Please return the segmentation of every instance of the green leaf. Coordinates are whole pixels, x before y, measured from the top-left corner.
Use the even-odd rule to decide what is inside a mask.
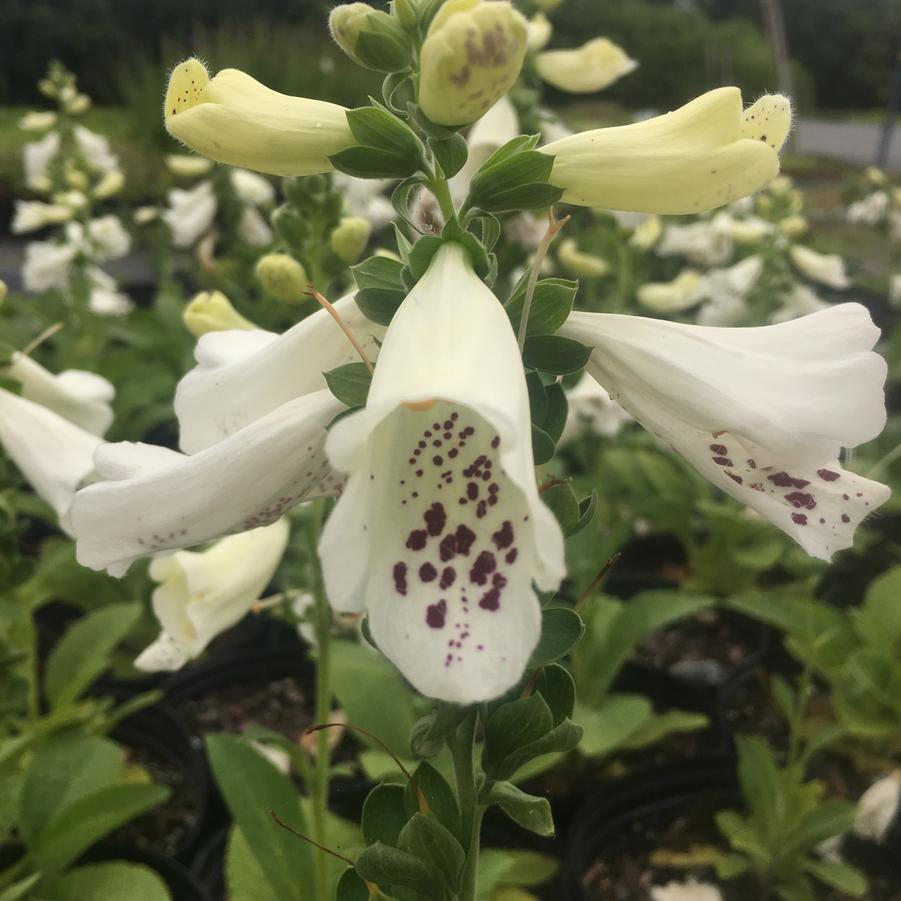
[[[411,853],[377,842],[360,853],[355,864],[356,871],[361,878],[368,882],[376,883],[381,888],[388,888],[398,886],[409,888],[419,892],[429,898],[444,899],[448,897],[447,892],[441,890],[443,880],[441,874],[435,867]]]
[[[568,536],[577,532],[581,516],[580,508],[570,484],[566,482],[553,485],[542,493],[541,497],[544,503],[550,508],[557,520],[564,535]]]
[[[116,783],[120,776],[123,766],[122,752],[115,744],[107,739],[73,730],[56,734],[36,749],[27,770],[22,788],[19,827],[26,844],[33,843],[45,827],[71,804],[79,799]]]
[[[529,795],[508,781],[494,782],[487,801],[492,804],[497,804],[515,822],[527,830],[542,836],[553,837],[555,833],[554,821],[549,802],[546,798]]]
[[[111,652],[138,620],[141,610],[139,604],[114,604],[88,614],[69,628],[49,656],[45,676],[45,692],[51,708],[57,708],[78,698],[81,694],[109,665]]]
[[[477,205],[481,208],[494,213],[514,212],[522,210],[544,210],[560,200],[564,193],[562,189],[546,183],[535,182],[504,190],[494,190],[490,192],[474,195]]]
[[[48,873],[59,872],[66,868],[94,843],[149,808],[163,801],[168,795],[168,790],[161,786],[150,784],[124,784],[107,787],[81,798],[71,804],[45,828],[28,850],[37,867]]]
[[[394,315],[406,296],[404,291],[395,289],[383,288],[364,288],[356,292],[355,302],[362,313],[369,319],[378,324],[389,326]]]
[[[350,268],[358,288],[373,288],[400,291],[404,290],[401,272],[403,268],[403,263],[390,257],[375,255]]]
[[[506,778],[513,773],[506,765],[506,759],[520,749],[526,747],[545,735],[553,729],[553,716],[542,696],[533,694],[501,705],[490,715],[485,726],[485,741],[483,753],[483,767],[490,775],[500,779]]]
[[[469,712],[469,707],[440,702],[431,713],[417,721],[411,733],[411,749],[415,757],[424,758],[436,756],[444,746],[445,740],[459,725]]]
[[[346,364],[324,374],[329,389],[336,398],[351,408],[355,408],[365,406],[372,378],[372,374],[363,362]]]
[[[273,886],[262,869],[259,862],[251,850],[240,828],[233,824],[229,832],[225,861],[225,881],[230,901],[281,901]]]
[[[458,838],[462,838],[461,829],[461,815],[454,792],[443,776],[429,762],[421,762],[413,774],[413,781],[405,786],[404,793],[407,815],[411,816],[419,810],[419,797],[416,791],[416,786],[424,797],[432,814],[448,831]]]
[[[44,875],[39,872],[13,884],[0,893],[0,901],[19,901],[28,897],[31,889]]]
[[[365,883],[357,873],[355,869],[348,869],[341,877],[338,884],[336,894],[336,901],[370,901],[370,893]]]
[[[784,844],[784,850],[787,855],[794,853],[806,853],[814,850],[821,842],[849,831],[853,826],[857,811],[856,805],[850,802],[834,799],[822,802],[804,815],[799,825]]]
[[[415,168],[422,158],[423,146],[420,140],[404,122],[383,108],[376,106],[366,106],[346,111],[347,120],[351,130],[359,144],[408,157]]]
[[[429,266],[433,257],[444,243],[441,237],[434,235],[427,235],[418,239],[412,247],[409,255],[408,264],[412,277],[416,281],[422,278]]]
[[[398,843],[401,850],[407,851],[428,863],[441,873],[445,885],[451,894],[456,894],[459,888],[461,874],[465,860],[465,852],[456,837],[436,819],[416,813],[406,824],[401,832]]]
[[[537,740],[526,746],[520,748],[506,758],[500,774],[501,778],[510,778],[523,766],[533,759],[556,752],[565,752],[573,750],[579,745],[583,734],[582,728],[567,719],[557,725],[549,732]]]
[[[269,814],[273,810],[289,827],[302,834],[308,833],[296,790],[289,777],[282,774],[260,753],[238,737],[224,734],[206,736],[206,745],[211,767],[233,818],[240,829],[260,867],[282,901],[305,898],[303,886],[311,884],[313,871],[312,855],[308,846],[289,831],[278,825]]]
[[[129,898],[138,901],[170,901],[171,896],[165,883],[158,874],[145,865],[123,861],[112,861],[81,866],[67,871],[64,876],[54,881],[48,889],[54,901],[122,901]]]
[[[837,861],[816,860],[808,859],[803,864],[804,870],[817,879],[835,889],[853,897],[863,897],[867,890],[868,884],[864,875],[852,866],[843,862]]]
[[[739,854],[724,854],[716,861],[716,872],[719,879],[726,881],[733,879],[747,872],[751,868],[751,863],[749,859]]]
[[[489,848],[482,850],[479,860],[479,901],[489,901],[495,889],[502,886],[535,886],[545,882],[556,872],[558,865],[553,858],[532,851],[512,850],[502,850]]]
[[[571,676],[566,668],[556,663],[552,663],[541,668],[535,679],[534,690],[544,698],[551,712],[554,727],[573,716],[575,701],[575,686]]]
[[[659,714],[653,713],[632,732],[625,741],[624,746],[630,748],[643,748],[655,743],[672,733],[694,731],[705,728],[709,722],[708,718],[703,714],[678,710],[670,710]]]
[[[653,712],[650,701],[643,696],[622,694],[613,694],[606,696],[596,708],[587,706],[580,701],[577,704],[573,719],[585,730],[579,752],[590,757],[599,757],[604,756],[625,745],[631,736],[651,717]]]
[[[538,335],[526,339],[523,355],[523,361],[526,366],[554,375],[568,374],[583,369],[591,355],[592,349],[574,340],[557,335]]]
[[[400,833],[408,818],[405,800],[405,789],[402,785],[384,784],[375,787],[368,795],[363,807],[361,826],[364,838],[367,844],[379,842],[396,847]]]
[[[560,278],[548,278],[537,280],[530,309],[527,330],[527,337],[550,335],[557,331],[565,322],[571,311],[579,286],[579,282]],[[515,286],[505,305],[505,309],[516,333],[520,324],[529,276],[528,271]]]
[[[450,178],[457,174],[465,163],[468,157],[468,149],[466,141],[461,135],[456,133],[449,137],[442,139],[430,138],[429,144],[445,176]]]
[[[537,426],[533,424],[531,427],[531,434],[533,454],[533,461],[536,466],[542,465],[550,461],[554,456],[556,449],[556,445],[552,438],[547,433]]]
[[[869,644],[896,658],[901,658],[901,615],[898,600],[901,595],[901,566],[897,566],[877,579],[868,587],[862,608],[851,611],[850,616],[859,635]]]
[[[331,163],[337,170],[352,176],[362,178],[406,178],[419,170],[419,163],[403,153],[366,146],[353,146],[328,157]]]
[[[580,616],[571,607],[545,607],[542,612],[541,636],[530,660],[529,667],[537,667],[551,663],[565,656],[581,637],[585,628]]]
[[[546,387],[547,411],[542,427],[555,443],[560,440],[568,417],[568,403],[565,390],[562,384],[555,382]]]

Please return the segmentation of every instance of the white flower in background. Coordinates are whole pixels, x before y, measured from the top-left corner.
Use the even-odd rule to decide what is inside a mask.
[[[663,232],[663,223],[660,217],[656,215],[648,215],[635,226],[629,240],[630,245],[643,250],[649,250],[654,246],[661,236]]]
[[[81,125],[76,125],[74,131],[76,143],[86,162],[90,168],[100,173],[105,173],[119,170],[119,164],[117,156],[111,152],[109,141],[104,137],[93,132]]]
[[[317,647],[317,640],[316,629],[312,619],[315,615],[315,599],[312,594],[304,592],[294,599],[291,605],[292,611],[300,621],[297,626],[298,633],[303,640],[312,647]]]
[[[711,269],[704,275],[698,288],[698,299],[705,301],[697,319],[698,325],[717,326],[727,326],[739,324],[746,318],[749,312],[747,298],[763,272],[763,258],[757,255],[752,255],[729,267]]]
[[[536,251],[547,231],[547,220],[531,212],[524,211],[508,216],[502,226],[506,239],[512,243],[530,251]]]
[[[852,830],[859,837],[880,843],[884,841],[891,826],[901,810],[901,770],[898,770],[872,784],[863,794],[859,800],[857,813]]]
[[[95,199],[102,200],[113,196],[119,193],[123,188],[125,184],[125,177],[123,172],[117,169],[106,172],[94,187],[92,192]]]
[[[271,243],[273,238],[272,231],[257,209],[252,206],[245,206],[241,214],[237,229],[238,237],[245,243],[254,247],[262,247]]]
[[[850,286],[850,280],[846,274],[844,260],[837,254],[821,254],[805,246],[796,244],[791,247],[789,251],[790,258],[801,274],[810,279],[836,289],[843,289]]]
[[[876,191],[849,205],[846,212],[846,218],[849,223],[873,226],[880,224],[887,217],[891,204],[891,197],[887,191]]]
[[[692,879],[684,883],[672,881],[666,885],[652,887],[650,891],[652,901],[722,901],[722,894],[717,886],[707,883],[701,883]]]
[[[47,176],[50,163],[59,151],[61,140],[58,132],[51,132],[39,141],[25,144],[23,148],[23,163],[25,175],[26,186],[37,189]]]
[[[164,157],[165,166],[177,177],[194,178],[207,174],[212,168],[214,163],[204,157],[187,154],[169,154]]]
[[[173,245],[180,248],[190,247],[211,229],[217,209],[217,203],[212,183],[204,180],[188,190],[175,188],[168,192],[169,207],[162,216],[172,231]]]
[[[527,36],[528,48],[531,52],[536,52],[542,50],[547,45],[551,38],[553,33],[553,27],[546,15],[539,10],[528,22],[528,32]]]
[[[726,221],[721,213],[710,220],[702,220],[683,225],[666,223],[663,233],[656,246],[655,251],[662,256],[680,255],[697,265],[716,266],[725,263],[732,254],[733,243],[725,226]]]
[[[565,573],[562,535],[554,517],[539,498],[535,482],[527,388],[515,336],[501,304],[471,269],[462,246],[447,243],[438,250],[426,273],[401,304],[384,339],[365,409],[334,423],[327,438],[327,454],[335,468],[350,475],[347,486],[326,525],[320,547],[327,593],[335,610],[368,613],[372,637],[380,649],[424,695],[462,704],[493,698],[518,682],[541,633],[540,605],[531,583],[546,591],[555,588]]]
[[[62,204],[49,204],[38,201],[28,201],[16,200],[15,211],[11,226],[11,233],[20,234],[43,228],[49,225],[58,224],[68,221],[73,215],[72,207]]]
[[[83,191],[74,189],[66,191],[60,192],[53,195],[52,199],[55,204],[65,205],[76,211],[83,209],[88,205],[88,197]]]
[[[738,199],[727,205],[726,210],[732,216],[741,218],[752,214],[754,209],[754,198],[751,196],[746,196]]]
[[[125,315],[133,309],[134,305],[130,298],[119,290],[114,279],[95,265],[88,269],[87,276],[90,287],[89,308],[98,315],[121,316]]]
[[[358,178],[337,172],[333,177],[334,186],[344,199],[346,209],[350,215],[367,219],[375,230],[382,228],[397,218],[397,213],[385,192],[394,183],[388,179],[366,179]]]
[[[795,283],[791,291],[783,298],[780,308],[771,315],[771,322],[777,323],[797,318],[828,308],[829,304],[822,299],[808,286]]]
[[[559,261],[564,268],[576,276],[587,278],[595,278],[602,277],[610,273],[611,269],[610,265],[606,260],[599,256],[581,251],[575,239],[567,238],[560,242],[557,254]]]
[[[611,437],[617,434],[626,423],[631,422],[633,418],[586,372],[575,385],[566,391],[568,406],[568,414],[566,423],[560,439],[560,444],[566,444],[584,431],[605,437]]]
[[[344,480],[331,469],[324,455],[326,428],[345,407],[326,389],[323,373],[349,361],[353,352],[343,333],[324,310],[317,311],[281,336],[256,329],[207,333],[196,343],[197,366],[179,383],[175,402],[184,453],[144,444],[119,443],[102,446],[95,461],[102,480],[79,493],[73,506],[78,558],[83,565],[121,575],[133,561],[160,551],[186,547],[274,522],[296,503],[337,493]],[[382,328],[366,321],[349,295],[335,305],[369,355],[375,357]]]
[[[741,244],[758,244],[774,232],[774,225],[758,217],[752,216],[741,219],[734,218],[727,213],[723,213],[719,227],[735,242]]]
[[[694,269],[683,269],[671,282],[648,282],[639,286],[636,293],[639,304],[660,313],[672,313],[681,312],[697,304],[700,300],[699,291],[703,281],[702,275]]]
[[[243,203],[253,206],[262,206],[273,202],[275,198],[275,191],[272,183],[262,176],[244,169],[234,168],[229,173],[230,181],[235,192]]]
[[[19,127],[23,130],[44,131],[53,126],[57,120],[57,114],[51,111],[30,111],[23,116],[19,121]]]
[[[795,238],[802,236],[808,231],[808,224],[807,220],[804,216],[797,214],[793,214],[784,218],[778,222],[777,227],[780,232],[788,237]]]
[[[212,639],[241,620],[250,610],[270,582],[284,554],[290,531],[287,520],[281,519],[270,525],[221,539],[203,552],[181,551],[156,557],[150,565],[149,575],[159,584],[152,594],[153,611],[163,627],[160,636],[137,657],[135,666],[144,671],[176,670],[202,653]]]
[[[887,366],[871,349],[880,335],[865,308],[857,304],[842,304],[793,321],[757,328],[710,328],[629,316],[574,312],[559,333],[595,348],[586,370],[642,425],[680,454],[715,485],[784,530],[812,556],[828,560],[836,551],[851,546],[856,525],[888,499],[889,488],[843,469],[838,459],[842,447],[854,447],[879,435],[886,421],[883,387]]]
[[[91,258],[100,261],[107,261],[121,258],[129,252],[131,245],[131,239],[119,218],[113,215],[106,215],[91,220],[87,227],[87,237],[92,246]],[[74,223],[69,226],[70,234],[70,240],[77,243],[84,239],[84,233],[80,225]]]
[[[54,288],[61,287],[65,284],[70,266],[78,251],[74,245],[67,243],[62,244],[50,241],[42,241],[26,244],[22,273],[23,282],[27,291],[38,293]]]
[[[627,55],[620,47],[606,38],[594,38],[579,48],[538,52],[535,58],[535,67],[540,77],[554,87],[572,93],[592,93],[602,90],[636,69],[639,64]]]
[[[150,205],[146,205],[135,208],[133,216],[134,222],[139,225],[146,225],[161,218],[164,212],[158,207]]]

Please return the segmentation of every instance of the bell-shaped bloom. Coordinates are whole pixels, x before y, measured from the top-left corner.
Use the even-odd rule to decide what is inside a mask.
[[[639,64],[608,38],[596,38],[575,49],[550,50],[538,53],[535,59],[535,66],[539,75],[544,81],[561,90],[573,93],[591,93],[602,90],[636,69]]]
[[[21,234],[40,229],[50,225],[63,223],[71,219],[74,211],[69,206],[62,204],[49,204],[38,201],[16,201],[14,217],[10,226],[12,234]]]
[[[82,370],[67,370],[57,374],[52,373],[24,354],[14,352],[8,367],[0,367],[0,376],[13,379],[21,384],[21,396],[52,411],[92,434],[102,436],[112,423],[113,415],[111,405],[114,395],[114,389],[111,383],[94,373]]]
[[[625,424],[632,421],[632,417],[586,372],[573,388],[567,390],[568,414],[566,423],[559,444],[566,444],[584,431],[605,437],[610,437],[617,434]]]
[[[693,465],[716,486],[764,516],[796,540],[810,555],[823,559],[852,544],[855,527],[889,497],[889,488],[843,469],[838,459],[842,447],[853,447],[877,436],[887,420],[882,386],[886,376],[886,362],[871,350],[880,335],[864,306],[844,304],[789,322],[757,328],[709,328],[613,314],[573,313],[559,333],[594,347],[587,369],[634,418]]]
[[[506,0],[446,0],[434,17],[420,52],[419,103],[426,117],[441,125],[466,125],[479,119],[513,86],[521,69],[528,43],[528,21]]]
[[[683,225],[679,224],[667,224],[655,248],[655,252],[662,256],[684,256],[693,263],[705,266],[716,266],[725,263],[732,254],[733,244],[727,226],[731,221],[731,217],[718,214],[709,220],[703,220]]]
[[[224,535],[247,531],[274,522],[297,502],[335,494],[341,483],[328,465],[323,449],[327,426],[344,407],[326,389],[291,400],[216,444],[190,457],[163,447],[128,442],[100,445],[93,460],[101,480],[79,491],[72,505],[72,522],[77,541],[77,558],[83,565],[121,576],[134,560],[166,550],[191,547]]]
[[[183,320],[188,330],[196,337],[212,332],[256,329],[255,325],[240,314],[221,291],[200,292],[188,303],[183,312]]]
[[[273,237],[272,230],[255,207],[247,205],[243,209],[238,223],[237,232],[238,236],[242,242],[252,247],[264,247],[272,242]]]
[[[248,75],[235,69],[222,70],[211,80],[205,68],[196,58],[177,64],[170,77],[164,109],[166,127],[171,134],[202,155],[224,163],[274,175],[308,175],[330,171],[332,167],[328,157],[355,144],[343,107],[323,101],[288,96],[269,89]]]
[[[712,90],[673,112],[635,124],[578,133],[540,148],[555,157],[550,182],[564,190],[563,201],[575,204],[623,210],[676,214],[696,213],[728,203],[762,188],[779,171],[779,152],[790,130],[791,113],[788,99],[780,95],[765,95],[744,111],[739,88],[729,87]]]
[[[58,243],[50,241],[37,241],[26,244],[22,275],[23,282],[27,291],[38,293],[64,285],[66,281],[69,268],[78,251],[74,245],[67,243]]]
[[[284,554],[290,532],[287,520],[281,519],[269,525],[222,539],[203,552],[181,551],[157,557],[150,565],[150,577],[159,584],[152,596],[153,610],[162,627],[160,636],[138,656],[134,663],[137,668],[146,671],[177,670],[189,660],[199,656],[213,638],[239,621],[249,612],[269,583]]]
[[[172,239],[175,246],[181,248],[189,247],[210,230],[217,210],[217,203],[212,183],[204,180],[188,190],[174,188],[168,193],[169,207],[162,216],[172,231]]]
[[[195,351],[196,365],[178,384],[174,404],[180,427],[180,447],[190,455],[206,449],[298,397],[326,387],[323,373],[358,359],[355,350],[327,312],[321,308],[281,335],[257,329],[208,333],[199,338]],[[378,355],[378,341],[384,334],[384,328],[368,321],[359,310],[351,294],[335,302],[334,307],[371,358]]]
[[[683,269],[675,278],[668,282],[650,282],[643,284],[637,289],[636,296],[640,305],[660,313],[674,313],[686,310],[697,304],[700,300],[699,291],[703,281],[702,275],[694,269]]]
[[[106,215],[92,220],[88,223],[86,235],[76,223],[69,226],[69,239],[76,243],[90,242],[89,256],[96,261],[107,261],[121,258],[129,252],[131,245],[131,239],[118,217],[111,215]]]
[[[448,244],[439,249],[427,271],[400,306],[385,337],[365,408],[335,423],[328,434],[327,454],[335,469],[349,474],[348,484],[326,525],[319,548],[329,600],[339,612],[367,612],[372,636],[380,649],[425,696],[469,704],[495,697],[515,684],[522,674],[541,632],[541,610],[532,582],[544,591],[556,588],[565,572],[563,541],[557,521],[541,501],[535,483],[528,395],[517,342],[501,303],[474,274],[460,245]]]
[[[96,434],[86,431],[46,406],[0,388],[0,444],[40,497],[52,507],[65,531],[70,531],[68,518],[73,497],[78,487],[94,471],[93,454],[102,441]]]
[[[845,270],[844,260],[837,254],[821,254],[805,246],[796,244],[790,248],[789,253],[792,261],[802,275],[812,280],[839,290],[850,286],[850,281]]]

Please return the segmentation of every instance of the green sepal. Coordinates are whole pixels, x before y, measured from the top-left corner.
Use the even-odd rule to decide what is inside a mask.
[[[403,284],[401,274],[403,263],[386,256],[372,256],[360,263],[350,267],[352,274],[357,285],[360,289],[372,288],[396,290],[403,290]]]
[[[347,120],[353,134],[361,145],[398,154],[408,158],[416,165],[421,164],[424,156],[424,148],[421,141],[409,127],[395,115],[377,104],[370,98],[372,105],[348,110],[346,114]]]
[[[367,318],[376,323],[385,326],[389,325],[394,315],[406,296],[405,291],[385,288],[365,288],[358,291],[355,296],[355,301],[358,307]]]
[[[444,746],[446,739],[459,725],[469,712],[470,708],[443,702],[438,704],[432,712],[418,720],[412,729],[410,742],[412,754],[419,758],[430,758],[436,756]]]
[[[330,156],[329,160],[337,171],[359,178],[406,178],[419,170],[420,162],[401,152],[366,146],[353,146]]]
[[[577,281],[558,278],[539,279],[536,284],[529,313],[529,320],[527,328],[527,337],[551,335],[563,325],[570,314],[579,286]],[[505,308],[515,331],[519,330],[529,275],[528,271],[517,283],[505,304]]]
[[[557,335],[539,335],[527,339],[524,346],[523,359],[525,366],[555,375],[569,374],[585,367],[593,349],[574,340]]]
[[[365,406],[372,378],[372,374],[363,362],[344,364],[324,374],[329,389],[335,397],[350,408],[357,408]]]
[[[374,788],[367,797],[364,803],[361,820],[361,830],[367,845],[379,842],[396,847],[399,835],[408,818],[404,787],[396,784],[382,784]]]
[[[532,654],[529,667],[545,666],[565,656],[581,637],[585,630],[585,625],[577,612],[569,607],[556,606],[542,609],[542,628],[539,642]]]
[[[445,177],[450,178],[457,174],[466,162],[468,155],[468,147],[465,139],[458,133],[454,133],[450,136],[445,138],[429,138],[428,143]]]
[[[508,817],[522,827],[536,834],[547,837],[553,837],[555,833],[554,823],[549,801],[545,798],[529,795],[508,781],[493,782],[485,803],[494,804],[500,807]]]

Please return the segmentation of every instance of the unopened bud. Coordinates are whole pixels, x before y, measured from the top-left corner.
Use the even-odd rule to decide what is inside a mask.
[[[806,218],[798,214],[794,214],[782,219],[778,224],[779,230],[784,234],[790,237],[798,237],[806,233],[808,226]]]
[[[362,66],[381,71],[393,72],[408,68],[413,50],[411,40],[398,22],[386,12],[374,9],[366,3],[357,2],[334,7],[329,18],[329,26],[334,39],[345,53]]]
[[[165,158],[165,163],[170,172],[178,177],[193,178],[199,177],[209,172],[213,165],[212,161],[203,157],[186,154],[168,154]]]
[[[94,196],[98,199],[105,199],[113,196],[121,191],[125,183],[124,175],[121,170],[116,169],[106,172],[94,188]]]
[[[73,99],[66,104],[66,109],[70,114],[79,115],[84,113],[91,107],[92,103],[91,98],[84,94],[77,94]]]
[[[330,235],[330,247],[342,261],[349,265],[353,264],[359,259],[366,247],[371,233],[371,225],[367,220],[359,217],[344,217]]]
[[[570,238],[562,241],[559,246],[558,255],[561,264],[571,273],[581,277],[592,278],[602,277],[610,272],[610,264],[603,258],[586,253],[579,250],[577,243],[574,239]]]
[[[88,185],[88,179],[85,173],[71,166],[66,168],[64,177],[68,186],[79,191],[84,191]]]
[[[304,267],[291,255],[284,253],[269,253],[258,259],[255,270],[256,276],[264,290],[278,301],[288,304],[301,303],[305,298],[308,280]]]
[[[28,130],[43,131],[50,128],[55,124],[57,117],[56,113],[48,111],[37,112],[36,110],[25,114],[19,121],[19,127],[24,130]]]
[[[255,325],[237,312],[227,297],[219,291],[198,293],[188,304],[183,311],[183,319],[186,327],[196,338],[210,332],[239,329],[244,330],[256,329]]]

